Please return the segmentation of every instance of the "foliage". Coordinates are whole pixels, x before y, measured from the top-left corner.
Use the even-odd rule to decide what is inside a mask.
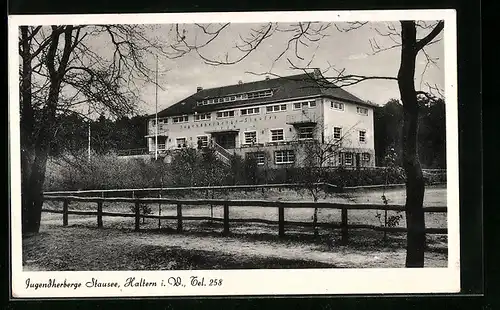
[[[88,120],[75,113],[66,115],[59,115],[58,120],[59,126],[54,140],[51,145],[51,156],[57,156],[65,152],[78,152],[88,149],[88,130],[90,125],[91,150],[99,154],[105,154],[112,151],[117,151],[125,149],[146,148],[146,141],[144,137],[146,134],[146,116],[136,116],[132,117],[124,116],[113,120],[108,118],[103,114],[96,120]]]
[[[92,189],[112,189],[127,188],[160,187],[160,180],[158,165],[146,160],[138,159],[127,159],[119,157],[112,153],[101,155],[93,153],[89,161],[85,153],[79,153],[73,154],[65,153],[57,157],[53,157],[48,164],[44,190],[69,190]],[[163,179],[169,180],[168,176]]]
[[[206,148],[201,151],[194,148],[184,148],[174,153],[170,167],[172,175],[172,181],[175,186],[185,186],[189,187],[194,186],[210,186],[223,185],[228,183],[228,178],[232,176],[228,167],[218,159],[213,150]]]
[[[384,205],[386,206],[390,203],[385,194],[385,188],[388,184],[388,172],[393,171],[400,171],[403,169],[398,166],[398,155],[394,148],[395,147],[391,147],[386,151],[386,155],[383,162],[386,169],[384,174],[386,179],[384,189],[381,198]],[[384,227],[394,227],[398,226],[400,222],[403,218],[401,211],[397,211],[396,214],[388,215],[388,210],[384,210]],[[380,221],[381,215],[377,209],[376,216]],[[386,240],[388,232],[384,231],[384,240]]]
[[[400,169],[372,168],[352,169],[340,166],[338,167],[333,167],[325,168],[324,173],[324,177],[320,180],[340,187],[363,186],[368,185],[384,185],[387,177],[388,184],[403,184],[405,180],[404,171]],[[301,176],[307,172],[302,172],[306,168],[296,167],[290,167],[286,168],[272,168],[264,171],[266,176],[266,183],[272,184],[293,183],[301,183],[300,180]]]
[[[259,173],[258,168],[257,159],[255,154],[250,153],[249,155],[244,158],[243,165],[244,173],[246,184],[258,184],[259,177]]]
[[[148,38],[148,30],[152,27],[144,25],[51,25],[49,26],[20,26],[18,46],[20,62],[19,72],[20,110],[22,229],[24,233],[38,233],[40,226],[44,184],[46,179],[47,165],[50,156],[63,153],[64,140],[57,142],[61,121],[61,115],[70,115],[83,108],[90,114],[91,108],[94,112],[110,114],[119,117],[136,113],[140,90],[145,83],[152,82],[148,58],[165,54],[156,39]],[[96,50],[95,43],[97,39],[109,50],[105,52]],[[73,129],[81,136],[82,127]],[[79,142],[70,149],[80,149]]]
[[[418,155],[423,168],[446,168],[446,133],[445,110],[445,101],[440,99],[431,102],[428,98],[424,97],[418,100],[419,109],[418,150]],[[395,99],[390,99],[386,104],[374,110],[375,149],[376,155],[376,162],[378,166],[382,166],[385,158],[388,154],[388,150],[392,147],[397,153],[397,163],[401,165],[402,137],[403,113],[403,107],[399,100]]]

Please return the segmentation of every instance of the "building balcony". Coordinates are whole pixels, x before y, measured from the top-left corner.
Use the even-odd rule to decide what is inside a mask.
[[[169,132],[169,129],[165,126],[161,124],[160,124],[158,128],[158,132],[157,134],[160,136],[168,136]],[[148,131],[148,136],[153,136],[156,134],[156,126],[149,126]]]
[[[292,125],[316,125],[319,119],[318,118],[319,116],[316,111],[302,110],[293,114],[287,115],[286,118],[286,123]]]

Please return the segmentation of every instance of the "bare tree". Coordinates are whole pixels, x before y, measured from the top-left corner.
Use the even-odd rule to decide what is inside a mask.
[[[89,105],[95,110],[116,115],[132,114],[138,102],[137,90],[141,87],[140,82],[153,82],[147,60],[152,53],[164,54],[160,46],[146,36],[145,26],[129,25],[54,25],[52,26],[20,26],[19,53],[21,60],[20,76],[21,120],[22,217],[23,233],[35,233],[39,231],[43,198],[42,193],[50,147],[54,140],[58,125],[58,113],[75,113],[75,108],[81,105]],[[109,55],[97,51],[99,47],[107,49]]]
[[[342,152],[348,150],[351,130],[358,124],[355,124],[337,138],[333,135],[325,134],[332,130],[321,125],[314,127],[310,137],[301,137],[298,133],[293,142],[294,143],[295,163],[299,172],[299,176],[297,182],[303,186],[309,193],[313,199],[314,203],[318,202],[322,192],[325,192],[325,186],[328,181],[328,176],[333,167],[341,165],[341,161],[340,157]],[[313,217],[314,236],[319,237],[317,225],[318,219],[318,208],[314,208]],[[324,124],[320,120],[318,124]]]
[[[382,46],[376,38],[369,40],[372,51],[368,54],[374,54],[396,48],[401,50],[399,73],[391,76],[372,76],[347,73],[345,69],[339,69],[329,63],[320,79],[311,75],[317,82],[318,87],[345,87],[372,80],[392,80],[398,83],[401,98],[404,108],[404,118],[402,143],[403,165],[406,176],[406,220],[408,229],[406,267],[424,267],[425,223],[423,207],[424,185],[420,163],[417,154],[418,107],[417,96],[425,96],[431,99],[441,96],[441,88],[426,83],[427,90],[416,90],[414,81],[417,55],[421,52],[426,58],[425,71],[429,65],[435,64],[435,60],[427,53],[426,48],[440,40],[439,36],[444,27],[444,21],[428,22],[427,21],[400,21],[398,26],[390,21],[381,29],[374,27],[378,37],[384,37],[394,43],[389,46]],[[324,38],[332,27],[341,32],[355,31],[369,23],[360,21],[354,22],[327,24],[318,22],[299,22],[284,26],[277,23],[269,23],[255,27],[246,34],[240,36],[233,49],[237,55],[230,55],[227,50],[223,55],[209,56],[204,53],[204,48],[216,40],[218,36],[229,28],[229,24],[217,25],[196,25],[205,36],[201,43],[198,35],[192,35],[180,25],[173,26],[172,30],[176,35],[176,41],[171,45],[172,51],[171,57],[179,57],[193,51],[209,65],[230,65],[240,62],[279,32],[288,34],[288,39],[281,43],[283,48],[274,61],[277,61],[286,55],[291,68],[307,72],[314,58],[314,54],[307,61],[303,55],[303,50]],[[295,61],[306,62],[303,66],[297,65]],[[271,71],[259,74],[273,75]],[[325,73],[336,72],[330,76]],[[418,31],[420,38],[416,38]]]

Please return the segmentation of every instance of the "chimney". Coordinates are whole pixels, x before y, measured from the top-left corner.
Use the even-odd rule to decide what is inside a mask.
[[[266,81],[270,79],[270,78],[267,74],[265,78]]]
[[[197,88],[197,92],[199,92],[203,90],[203,87],[199,86]]]
[[[243,83],[242,79],[241,81],[240,79],[238,82],[238,85],[242,85]]]

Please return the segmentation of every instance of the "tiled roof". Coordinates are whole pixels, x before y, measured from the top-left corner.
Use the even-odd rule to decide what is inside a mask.
[[[331,87],[319,87],[316,81],[312,78],[310,74],[300,74],[291,76],[267,79],[258,81],[226,86],[201,90],[179,102],[157,113],[159,117],[172,116],[187,114],[207,112],[216,110],[249,105],[257,103],[269,103],[297,98],[319,96],[325,96],[356,103],[364,105],[373,105],[362,100],[341,88]],[[197,101],[210,98],[217,98],[235,94],[261,90],[272,89],[274,94],[270,97],[265,97],[206,105],[197,106]]]

